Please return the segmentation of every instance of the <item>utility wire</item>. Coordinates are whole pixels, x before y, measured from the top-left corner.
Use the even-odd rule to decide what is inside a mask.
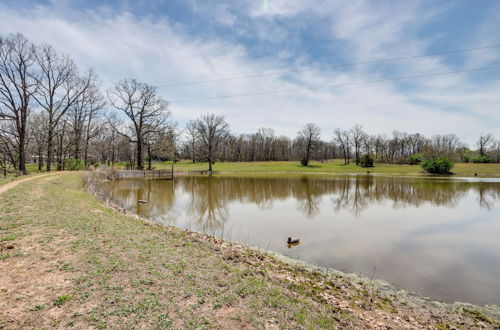
[[[360,81],[348,83],[335,84],[318,86],[300,88],[254,92],[238,94],[226,95],[211,97],[188,99],[174,100],[169,103],[181,103],[198,101],[202,101],[222,99],[251,96],[264,95],[293,92],[297,91],[319,89],[338,87],[342,87],[376,83],[394,81],[412,79],[417,79],[427,77],[432,77],[456,74],[500,69],[500,65],[494,66],[454,71],[442,72],[430,74],[413,75],[371,80]]]
[[[332,65],[316,68],[300,69],[284,71],[272,72],[258,74],[237,76],[207,80],[190,81],[184,82],[159,85],[156,87],[168,87],[190,85],[235,80],[252,78],[270,76],[281,75],[291,73],[296,73],[319,70],[343,68],[353,66],[371,64],[391,62],[410,59],[423,58],[427,57],[460,53],[496,48],[500,48],[500,43],[495,45],[492,45],[480,47],[451,50],[439,52],[416,55],[399,57],[382,59],[378,60],[373,60],[358,62],[336,65]]]

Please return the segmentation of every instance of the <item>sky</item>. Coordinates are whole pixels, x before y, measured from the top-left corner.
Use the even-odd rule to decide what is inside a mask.
[[[304,123],[313,122],[321,128],[323,140],[331,140],[335,128],[347,129],[359,123],[369,133],[390,135],[395,130],[424,133],[425,135],[454,133],[472,146],[480,132],[490,132],[500,139],[500,47],[390,61],[381,60],[500,45],[500,0],[458,1],[402,0],[232,0],[52,0],[46,1],[0,0],[0,34],[20,32],[34,42],[52,44],[59,52],[69,54],[82,68],[95,70],[102,81],[104,90],[110,88],[120,79],[133,78],[157,86],[160,94],[169,101],[174,120],[182,127],[186,121],[207,113],[223,114],[235,133],[251,133],[262,127],[274,128],[276,135],[295,136]],[[436,74],[488,67],[483,71],[441,75]],[[415,79],[390,79],[416,75],[431,75]],[[376,83],[358,83],[376,79]]]

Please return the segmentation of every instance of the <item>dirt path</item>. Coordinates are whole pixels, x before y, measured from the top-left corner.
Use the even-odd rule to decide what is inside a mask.
[[[18,185],[19,184],[35,179],[43,177],[52,176],[52,175],[61,174],[61,172],[51,172],[53,173],[49,173],[38,175],[36,175],[13,181],[0,186],[0,194]]]

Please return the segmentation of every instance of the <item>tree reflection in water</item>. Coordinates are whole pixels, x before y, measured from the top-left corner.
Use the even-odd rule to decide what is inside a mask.
[[[320,205],[324,197],[328,197],[335,212],[346,211],[360,217],[364,211],[372,205],[390,202],[393,208],[419,207],[425,203],[435,206],[456,207],[462,198],[470,192],[475,192],[480,208],[491,209],[495,201],[500,200],[500,184],[493,182],[469,182],[445,179],[366,176],[346,177],[322,177],[316,176],[286,177],[282,176],[274,177],[259,176],[249,177],[231,177],[217,176],[213,177],[185,176],[172,181],[166,180],[128,180],[111,182],[107,184],[111,198],[121,203],[124,207],[145,217],[154,219],[169,224],[175,224],[176,218],[182,213],[191,220],[190,225],[208,233],[222,230],[230,215],[228,204],[233,202],[251,203],[262,209],[272,209],[275,202],[290,199],[296,200],[297,208],[305,217],[314,218],[320,210]],[[186,196],[187,200],[184,209],[175,209],[176,194]],[[137,204],[139,199],[148,200],[147,204]]]

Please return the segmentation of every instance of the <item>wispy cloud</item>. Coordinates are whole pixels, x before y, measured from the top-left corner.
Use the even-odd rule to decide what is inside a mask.
[[[292,93],[233,98],[214,101],[171,103],[172,110],[177,120],[181,122],[207,112],[224,113],[236,132],[253,131],[262,126],[275,128],[278,134],[294,135],[305,122],[317,122],[323,130],[323,138],[328,139],[335,127],[347,128],[359,122],[371,133],[390,132],[395,129],[422,132],[426,134],[454,132],[470,142],[481,131],[491,131],[499,135],[500,73],[490,74],[485,82],[480,75],[445,76],[406,82],[390,82],[352,87],[306,90],[307,86],[327,85],[417,73],[429,73],[453,70],[459,67],[442,56],[389,64],[355,66],[342,70],[323,70],[325,64],[345,63],[354,61],[425,53],[436,47],[434,38],[421,36],[421,29],[442,17],[448,8],[434,7],[428,9],[419,2],[387,3],[378,4],[370,1],[344,2],[321,1],[313,3],[303,0],[294,1],[270,0],[268,9],[264,10],[261,1],[243,1],[237,6],[228,2],[184,2],[194,16],[206,19],[205,30],[193,31],[189,22],[174,20],[169,12],[138,16],[121,5],[118,10],[108,6],[91,9],[73,8],[66,2],[20,8],[0,5],[0,29],[2,33],[21,32],[34,41],[52,43],[59,51],[69,53],[82,66],[96,69],[107,87],[123,77],[134,77],[156,85],[197,80],[204,80],[300,68],[309,70],[303,73],[161,88],[161,92],[169,100],[219,96],[266,90],[303,89]],[[498,63],[499,53],[495,50],[487,54],[468,54],[461,66]],[[322,38],[332,40],[322,45],[321,54],[317,54],[308,36],[300,35],[309,26],[318,26]],[[482,39],[472,46],[483,45],[499,16],[493,16],[482,27]]]

